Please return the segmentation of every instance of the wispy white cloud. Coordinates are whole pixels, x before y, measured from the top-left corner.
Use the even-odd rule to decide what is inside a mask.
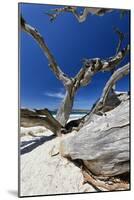
[[[56,98],[63,99],[65,95],[66,94],[62,92],[64,91],[59,91],[61,92],[45,92],[44,95],[49,97]]]

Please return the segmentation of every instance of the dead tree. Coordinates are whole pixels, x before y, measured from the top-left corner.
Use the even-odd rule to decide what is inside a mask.
[[[74,15],[78,21],[80,23],[84,22],[87,18],[89,15],[93,15],[102,16],[106,13],[112,12],[113,10],[114,9],[100,8],[87,8],[89,7],[83,8],[83,9],[82,13],[79,14],[78,10],[77,12],[77,7],[73,6],[66,6],[62,8],[57,8],[50,11],[52,12],[45,13],[50,17],[50,21],[52,22],[62,13],[68,12]]]
[[[118,65],[123,59],[127,54],[129,51],[129,44],[115,55],[109,58],[104,60],[99,58],[87,59],[84,61],[83,66],[80,70],[76,75],[75,77],[71,78],[66,75],[60,68],[51,52],[48,47],[45,40],[39,32],[39,31],[30,25],[21,17],[21,27],[23,31],[24,31],[34,38],[39,45],[43,51],[43,52],[48,60],[50,68],[56,77],[58,79],[62,82],[64,86],[66,91],[65,96],[62,103],[57,112],[56,118],[59,123],[63,126],[65,126],[65,125],[68,120],[73,106],[74,98],[76,93],[80,87],[86,86],[90,83],[92,78],[96,73],[110,71],[116,68]]]
[[[84,9],[80,12],[78,12],[78,7],[74,6],[65,6],[65,7],[53,9],[46,13],[49,17],[51,22],[55,21],[58,16],[64,13],[70,13],[75,16],[75,17],[78,21],[79,23],[83,23],[87,18],[89,16],[94,15],[99,16],[103,16],[107,13],[109,13],[113,11],[115,9],[101,8],[92,8],[88,7],[82,8]],[[122,18],[126,15],[128,11],[126,10],[119,10],[120,14],[121,19]]]
[[[60,136],[62,132],[70,131],[70,127],[67,123],[70,114],[72,110],[75,95],[79,88],[87,86],[91,81],[95,74],[101,72],[113,71],[113,72],[110,78],[107,82],[100,98],[88,114],[81,119],[76,125],[78,124],[78,128],[74,135],[70,135],[69,137],[64,136],[60,143],[60,152],[62,156],[75,160],[80,159],[86,169],[83,171],[84,181],[88,182],[99,189],[110,190],[129,189],[128,183],[123,183],[119,180],[109,181],[109,178],[125,174],[129,174],[129,100],[120,101],[117,105],[107,109],[107,103],[111,97],[110,92],[116,82],[129,73],[130,64],[129,63],[117,69],[118,66],[129,52],[130,48],[129,43],[125,48],[121,49],[121,45],[125,35],[116,28],[114,29],[118,36],[119,40],[116,50],[116,52],[113,56],[106,59],[97,58],[85,59],[82,67],[74,77],[68,77],[60,68],[41,34],[35,28],[30,25],[21,17],[21,24],[20,22],[21,29],[33,37],[43,51],[49,63],[49,67],[57,78],[61,81],[65,88],[66,92],[62,103],[57,112],[56,120],[48,109],[31,111],[26,109],[21,110],[21,124],[26,127],[31,126],[44,126],[51,130],[56,136]],[[53,21],[59,14],[65,12],[69,12],[73,13],[79,22],[83,22],[89,14],[93,14],[101,16],[108,12],[112,12],[112,9],[103,9],[85,8],[82,14],[77,14],[77,7],[72,7],[69,6],[57,9],[51,14],[49,15]],[[101,117],[96,114],[99,112],[103,113]],[[68,130],[64,130],[66,126]],[[102,178],[103,182],[99,182]],[[118,95],[114,95],[118,98]]]
[[[92,117],[92,115],[100,111],[100,113],[101,111],[103,115],[106,110],[107,102],[107,101],[109,97],[111,89],[116,82],[128,74],[130,70],[130,65],[129,63],[115,71],[110,78],[106,84],[103,90],[102,94],[100,98],[96,104],[91,110],[84,118],[79,125],[80,128],[82,128],[82,126],[87,124],[91,122],[90,121]],[[109,107],[107,111],[111,110]],[[112,108],[112,109],[116,107],[115,106],[113,107]],[[110,97],[111,99],[111,96]]]
[[[68,158],[72,160],[82,160],[84,167],[84,171],[82,170],[85,182],[88,182],[97,188],[101,190],[124,190],[129,189],[129,169],[130,167],[129,148],[129,98],[126,94],[126,98],[120,104],[120,105],[111,110],[107,112],[107,114],[100,117],[95,114],[97,110],[102,110],[106,106],[106,102],[110,91],[113,85],[119,80],[128,74],[130,69],[129,63],[115,71],[106,84],[104,88],[101,96],[98,102],[91,112],[87,116],[84,121],[84,125],[80,127],[80,130],[75,134],[73,134],[68,137],[63,137],[60,144],[60,151],[61,155]],[[127,175],[128,178],[126,179],[126,183],[122,182],[122,178]],[[117,177],[118,181],[115,181]]]

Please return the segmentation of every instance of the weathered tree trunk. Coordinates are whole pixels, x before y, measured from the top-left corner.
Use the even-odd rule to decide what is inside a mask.
[[[108,177],[114,176],[125,173],[129,173],[129,101],[130,100],[126,99],[117,107],[113,110],[108,112],[106,116],[98,116],[94,114],[92,116],[91,122],[85,126],[78,132],[74,135],[70,135],[62,139],[60,149],[61,154],[66,157],[69,157],[74,160],[77,159],[81,159],[89,170],[95,175],[99,176]]]
[[[73,136],[65,138],[61,143],[61,154],[66,157],[70,157],[72,159],[81,159],[90,171],[94,174],[98,176],[113,176],[129,172],[129,97],[127,94],[123,94],[122,100],[118,106],[112,107],[112,110],[110,111],[105,115],[99,116],[95,114],[97,111],[102,110],[107,106],[106,103],[111,89],[116,82],[129,73],[129,63],[115,71],[106,84],[104,88],[100,99],[95,106],[87,116],[84,120],[83,128],[81,128],[77,134]],[[113,104],[110,106],[113,106],[114,102],[110,102]],[[118,98],[121,98],[120,94]]]
[[[59,121],[64,127],[66,123],[69,118],[70,114],[72,110],[74,98],[74,96],[72,96],[71,91],[67,90],[64,98],[62,103],[59,108],[57,112],[56,118],[58,122]]]

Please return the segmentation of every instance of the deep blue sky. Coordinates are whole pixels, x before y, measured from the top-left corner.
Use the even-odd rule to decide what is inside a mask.
[[[61,15],[52,23],[50,22],[48,16],[44,14],[54,8],[53,6],[34,4],[19,4],[20,12],[26,21],[40,32],[44,38],[49,48],[53,54],[57,62],[63,71],[70,76],[74,76],[79,71],[82,66],[82,58],[92,58],[99,57],[104,59],[114,55],[118,39],[117,35],[113,31],[113,26],[117,27],[124,32],[129,32],[129,15],[127,15],[121,19],[120,18],[119,9],[100,17],[93,15],[88,17],[86,21],[82,23],[78,23],[76,19],[72,14],[68,13]],[[56,109],[60,104],[64,94],[64,89],[61,82],[56,78],[48,66],[48,61],[40,48],[33,38],[26,33],[20,31],[20,93],[21,107],[36,108],[42,108],[46,107],[50,109]],[[93,78],[91,84],[80,89],[77,94],[74,103],[74,108],[78,108],[89,109],[92,105],[99,97],[106,82],[110,78],[110,73],[98,73]],[[117,83],[117,90],[125,91],[129,89],[129,77],[127,76]],[[130,60],[128,55],[122,62],[120,66],[122,66]],[[123,44],[123,48],[127,44],[129,39],[127,38]]]

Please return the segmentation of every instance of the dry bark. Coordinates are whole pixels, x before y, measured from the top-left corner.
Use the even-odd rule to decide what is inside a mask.
[[[90,184],[101,191],[109,191],[124,190],[129,190],[129,184],[126,182],[122,182],[124,181],[119,180],[119,182],[116,182],[116,180],[114,181],[101,181],[96,178],[96,179],[91,175],[85,171],[83,170],[82,172],[84,180],[84,184],[88,182]]]
[[[79,159],[84,161],[83,162],[91,172],[97,176],[110,177],[129,172],[129,99],[124,97],[123,96],[124,100],[121,104],[114,109],[108,112],[106,116],[98,116],[94,113],[89,123],[79,130],[75,135],[71,135],[62,139],[60,147],[60,151],[62,156],[69,157],[73,160]]]
[[[103,111],[107,105],[107,99],[110,98],[110,92],[113,86],[116,82],[128,74],[130,69],[130,65],[129,63],[115,71],[110,78],[106,84],[104,88],[101,96],[99,100],[93,108],[94,109],[91,109],[90,113],[85,116],[84,121],[81,122],[83,123],[79,126],[82,127],[83,125],[82,124],[86,124],[90,123],[90,120],[93,114],[94,113],[98,113],[96,112],[101,111],[103,115],[104,111]]]
[[[48,109],[44,109],[43,112],[38,111],[40,110],[35,110],[21,109],[20,124],[23,127],[39,126],[43,126],[47,128],[52,131],[55,135],[60,136],[61,136],[61,130],[62,126],[61,125],[51,114]],[[42,116],[43,115],[45,116]]]

